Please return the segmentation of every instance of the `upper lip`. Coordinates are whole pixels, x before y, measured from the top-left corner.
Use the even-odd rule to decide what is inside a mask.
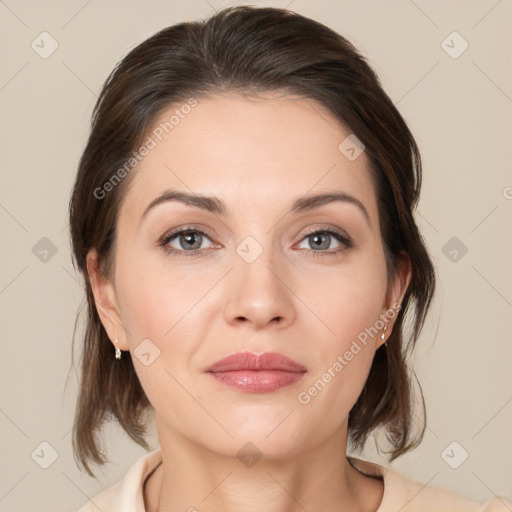
[[[226,357],[216,362],[205,370],[207,372],[222,372],[244,370],[260,371],[265,370],[279,370],[293,372],[305,372],[307,369],[295,361],[281,354],[273,352],[267,352],[258,355],[250,352],[239,352]]]

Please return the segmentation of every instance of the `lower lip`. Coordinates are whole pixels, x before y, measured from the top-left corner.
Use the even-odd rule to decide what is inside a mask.
[[[283,387],[291,385],[301,380],[304,376],[306,372],[294,372],[279,370],[263,370],[259,371],[241,370],[236,371],[216,372],[209,372],[215,379],[226,385],[248,392],[269,392],[274,391]]]

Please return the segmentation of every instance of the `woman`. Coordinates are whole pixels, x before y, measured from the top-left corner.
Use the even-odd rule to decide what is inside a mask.
[[[507,500],[492,496],[484,505],[449,491],[419,484],[392,470],[346,454],[348,441],[358,450],[377,427],[386,430],[390,461],[419,445],[425,430],[413,430],[413,397],[405,358],[418,338],[434,293],[435,272],[413,217],[421,186],[421,160],[411,133],[366,61],[347,40],[321,24],[288,11],[270,8],[239,7],[222,10],[206,21],[168,27],[139,45],[120,62],[104,86],[94,112],[91,135],[83,154],[70,205],[70,226],[75,261],[85,279],[89,309],[83,352],[81,386],[72,441],[78,461],[91,476],[90,463],[105,463],[97,435],[105,419],[115,418],[135,442],[148,449],[144,436],[151,421],[155,419],[160,447],[138,460],[121,482],[103,491],[79,510],[86,511],[256,510],[445,511],[507,510]]]

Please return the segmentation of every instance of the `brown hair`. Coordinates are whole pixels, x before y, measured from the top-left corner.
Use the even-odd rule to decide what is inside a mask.
[[[387,346],[382,345],[376,352],[366,384],[349,414],[349,438],[355,448],[362,448],[370,433],[377,427],[384,427],[391,447],[390,460],[417,446],[423,438],[425,422],[416,434],[413,426],[414,400],[406,353],[413,348],[423,326],[435,290],[435,271],[413,216],[421,186],[421,161],[419,151],[408,126],[381,86],[379,79],[365,59],[348,40],[320,23],[283,9],[241,6],[223,9],[205,21],[182,23],[163,29],[133,49],[119,62],[106,81],[93,111],[91,132],[80,162],[70,204],[70,233],[74,255],[74,263],[84,276],[88,308],[81,360],[81,381],[73,431],[74,458],[94,477],[88,463],[104,464],[106,460],[99,446],[101,427],[109,418],[115,419],[135,442],[147,449],[148,413],[152,408],[139,382],[129,352],[119,361],[113,357],[113,348],[97,313],[86,266],[86,255],[91,248],[97,248],[101,272],[108,278],[114,261],[117,213],[133,174],[129,173],[106,193],[97,193],[130,158],[161,113],[173,104],[222,92],[242,93],[284,91],[315,100],[325,107],[363,142],[376,188],[381,229],[389,280],[393,277],[399,253],[404,250],[410,256],[412,277]],[[420,387],[422,411],[425,417],[425,407]],[[408,329],[403,325],[406,318],[411,321]]]

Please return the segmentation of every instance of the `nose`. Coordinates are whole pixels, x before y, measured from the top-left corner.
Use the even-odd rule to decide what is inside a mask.
[[[249,263],[237,255],[235,255],[234,267],[227,277],[225,284],[227,299],[224,310],[225,318],[228,323],[234,325],[246,324],[254,329],[261,329],[273,324],[276,328],[282,328],[294,322],[296,314],[296,310],[293,300],[294,294],[289,276],[284,271],[284,264],[278,267],[272,259],[270,251],[266,250],[254,261]]]

